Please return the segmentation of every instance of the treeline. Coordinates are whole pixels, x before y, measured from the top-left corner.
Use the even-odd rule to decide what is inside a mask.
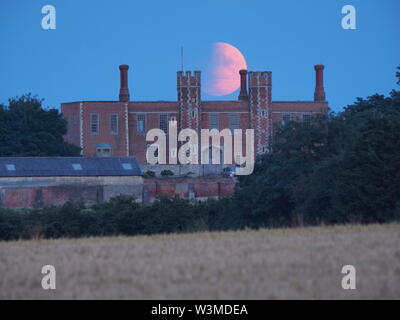
[[[219,201],[212,200],[192,203],[187,200],[176,198],[163,198],[149,205],[138,204],[133,197],[125,196],[118,196],[107,202],[88,207],[80,203],[69,202],[59,207],[50,207],[20,211],[8,209],[0,209],[0,240],[6,240],[73,237],[103,236],[120,235],[147,235],[159,233],[171,233],[190,232],[210,230],[219,230],[238,229],[242,227],[235,215],[226,216],[228,207],[233,210],[231,199],[223,199]]]
[[[354,104],[347,107],[342,112],[314,118],[311,124],[291,122],[280,127],[277,131],[272,153],[258,157],[253,175],[240,177],[234,197],[217,201],[195,202],[179,199],[161,199],[151,204],[139,204],[129,197],[117,197],[108,202],[88,207],[78,203],[68,203],[63,206],[19,211],[0,208],[0,239],[7,240],[37,237],[53,238],[66,237],[148,234],[210,230],[225,230],[267,227],[286,227],[304,225],[356,223],[382,223],[400,220],[400,92],[394,89],[389,96],[374,95],[364,99],[358,98]]]
[[[47,110],[42,107],[43,100],[29,94],[26,94],[20,97],[9,99],[8,105],[4,105],[0,104],[0,156],[80,156],[80,148],[65,142],[62,136],[67,132],[66,123],[57,109],[49,109]]]

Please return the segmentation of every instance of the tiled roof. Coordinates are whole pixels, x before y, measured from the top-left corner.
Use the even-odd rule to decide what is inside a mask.
[[[135,157],[94,157],[90,158],[84,157],[0,157],[0,177],[37,177],[60,176],[118,176],[143,175],[138,162]]]

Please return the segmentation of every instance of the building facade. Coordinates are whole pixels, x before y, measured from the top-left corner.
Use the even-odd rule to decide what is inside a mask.
[[[120,92],[118,101],[84,101],[63,103],[61,107],[63,115],[68,122],[68,131],[65,138],[69,142],[81,147],[83,157],[136,157],[142,165],[147,165],[146,154],[147,149],[152,142],[146,141],[146,133],[151,129],[162,129],[168,136],[168,124],[172,119],[177,121],[178,130],[189,128],[195,130],[200,138],[200,129],[207,129],[254,129],[254,149],[256,154],[261,154],[269,151],[272,142],[274,126],[289,120],[309,121],[315,113],[328,113],[328,104],[326,100],[323,82],[323,65],[315,65],[316,79],[316,86],[313,101],[272,101],[272,72],[248,72],[244,70],[240,70],[240,92],[237,100],[225,101],[202,101],[201,96],[201,71],[189,72],[177,72],[177,101],[135,101],[131,99],[128,87],[128,65],[120,65]]]

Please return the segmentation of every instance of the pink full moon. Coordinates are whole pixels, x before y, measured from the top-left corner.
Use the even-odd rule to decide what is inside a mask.
[[[212,55],[208,70],[208,75],[205,80],[205,92],[210,95],[215,96],[222,96],[227,95],[237,90],[240,86],[240,79],[239,70],[248,68],[244,57],[240,51],[235,47],[227,43],[221,42],[213,43]]]

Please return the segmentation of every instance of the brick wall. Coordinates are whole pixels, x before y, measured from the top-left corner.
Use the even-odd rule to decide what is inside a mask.
[[[192,197],[197,200],[205,200],[209,198],[218,199],[231,196],[234,194],[236,179],[232,178],[190,178],[188,179],[172,178],[166,179],[145,179],[144,184],[144,191],[143,202],[152,202],[157,198],[162,196],[171,197],[178,196],[182,198],[189,199]]]
[[[139,202],[152,202],[157,198],[162,196],[171,197],[177,196],[187,199],[205,200],[209,198],[218,199],[231,196],[234,194],[236,178],[167,178],[145,179],[143,185],[143,179],[138,177],[47,177],[45,178],[4,178],[0,179],[0,207],[21,208],[49,206],[55,205],[56,206],[64,204],[67,200],[82,201],[89,205],[104,201],[108,201],[111,197],[122,194],[135,196]]]

